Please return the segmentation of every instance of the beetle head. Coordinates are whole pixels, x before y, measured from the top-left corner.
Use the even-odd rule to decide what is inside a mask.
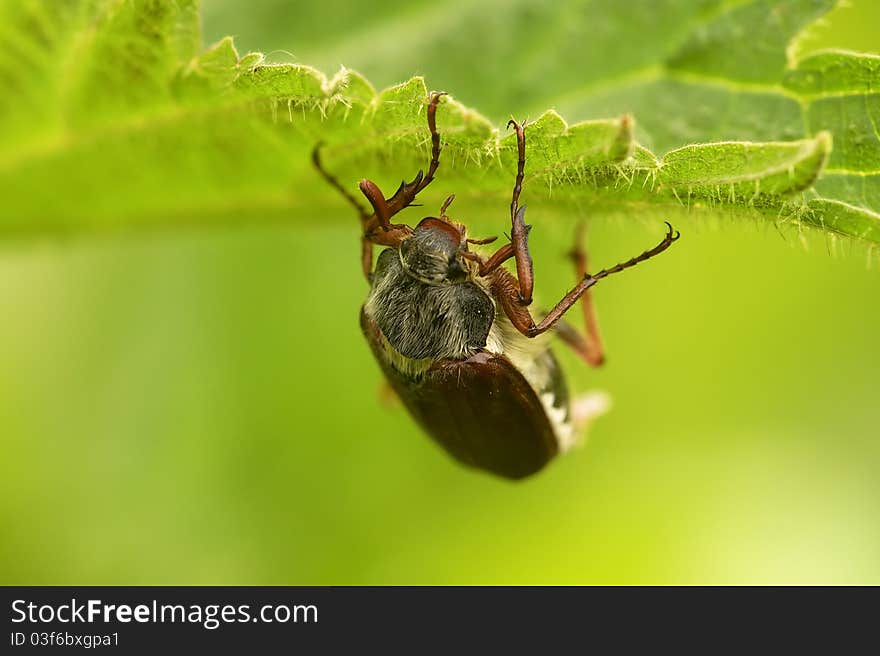
[[[469,275],[469,266],[462,253],[467,251],[464,227],[452,223],[444,218],[427,217],[418,224],[411,235],[401,243],[399,250],[401,262],[405,271],[411,276],[427,284],[445,284],[463,282],[467,280]]]

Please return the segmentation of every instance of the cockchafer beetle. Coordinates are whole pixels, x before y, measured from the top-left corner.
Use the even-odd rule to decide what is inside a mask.
[[[527,242],[531,227],[524,222],[525,206],[519,205],[525,166],[525,124],[510,120],[517,136],[518,162],[510,209],[511,240],[487,258],[469,248],[494,242],[496,237],[480,240],[468,239],[465,226],[450,219],[446,212],[455,195],[447,197],[437,217],[425,217],[414,227],[390,222],[393,217],[412,204],[418,194],[432,182],[440,163],[440,136],[436,126],[436,110],[444,93],[434,92],[427,103],[427,121],[431,139],[431,158],[427,174],[420,170],[411,182],[402,182],[396,193],[387,200],[376,184],[365,178],[358,185],[373,209],[369,212],[321,165],[319,144],[312,157],[319,173],[359,211],[362,229],[361,267],[371,287],[360,317],[362,330],[391,387],[421,427],[459,462],[510,479],[522,479],[542,469],[549,461],[575,443],[585,415],[571,399],[559,365],[546,340],[537,339],[551,329],[592,367],[603,364],[603,348],[589,290],[600,280],[663,252],[680,236],[667,222],[667,233],[658,245],[627,261],[593,274],[587,273],[587,262],[580,235],[571,254],[579,281],[537,324],[529,311],[534,283],[533,266]],[[561,318],[580,299],[587,331],[583,336]],[[373,268],[373,245],[385,247]],[[516,276],[500,265],[514,258]]]

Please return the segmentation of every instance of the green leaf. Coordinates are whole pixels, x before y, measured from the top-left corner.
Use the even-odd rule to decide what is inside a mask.
[[[201,51],[196,2],[151,0],[36,3],[12,0],[0,6],[1,35],[9,45],[0,57],[0,178],[3,201],[0,235],[288,219],[305,209],[339,203],[332,190],[318,183],[308,157],[315,143],[324,142],[325,163],[351,189],[365,175],[376,179],[387,193],[426,164],[429,143],[424,114],[428,91],[421,76],[378,93],[362,75],[343,68],[332,79],[307,65],[268,63],[258,51],[240,56],[229,37]],[[576,66],[561,67],[557,76],[525,63],[514,85],[496,84],[508,111],[556,105],[564,114],[589,119],[569,125],[556,110],[543,111],[528,126],[527,180],[534,195],[544,186],[557,204],[585,198],[595,201],[598,213],[645,206],[686,206],[696,213],[722,207],[739,217],[763,217],[776,223],[798,221],[871,242],[880,242],[877,56],[824,52],[793,63],[791,54],[804,29],[834,6],[831,0],[722,2],[669,0],[660,12],[612,2],[591,2],[583,10],[516,4],[499,19],[510,27],[493,59],[514,43],[511,66],[532,48],[550,44],[572,63],[590,56],[608,62],[607,69],[585,71]],[[496,201],[509,196],[516,161],[514,137],[450,95],[437,112],[444,145],[442,174],[457,194]],[[495,9],[471,4],[446,29],[415,30],[425,51],[442,51],[441,65],[458,72],[465,93],[485,79],[482,59],[460,62],[466,39],[481,31]],[[383,39],[380,28],[367,55],[384,66],[407,48],[408,38]],[[452,80],[445,90],[459,95]],[[646,15],[662,24],[648,26]]]
[[[765,1],[721,6],[707,22],[694,28],[686,41],[666,62],[668,71],[688,73],[703,77],[744,83],[776,85],[786,68],[786,49],[796,35],[805,27],[831,9],[835,3],[828,0],[787,0],[780,2]],[[750,48],[739,48],[735,57],[730,51],[730,45],[747,42]]]
[[[810,218],[824,227],[872,241],[880,241],[880,126],[880,56],[827,50],[803,59],[794,70],[789,71],[784,81],[786,87],[801,97],[808,131],[814,133],[824,130],[835,130],[835,146],[824,174],[814,188],[815,199],[808,204],[814,211]]]
[[[816,138],[796,142],[755,144],[737,142],[688,146],[670,153],[664,158],[659,174],[661,181],[673,189],[687,189],[694,195],[720,199],[727,195],[732,203],[742,197],[772,197],[806,189],[814,182],[831,148],[830,134],[822,132]]]

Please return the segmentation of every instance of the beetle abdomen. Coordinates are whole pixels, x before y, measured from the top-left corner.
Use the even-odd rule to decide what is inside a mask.
[[[511,479],[523,478],[541,470],[559,451],[557,438],[540,399],[525,377],[503,356],[480,351],[463,360],[435,360],[418,380],[404,375],[393,366],[386,352],[382,334],[377,324],[362,310],[361,325],[374,354],[390,383],[404,404],[423,429],[450,454],[460,462]]]

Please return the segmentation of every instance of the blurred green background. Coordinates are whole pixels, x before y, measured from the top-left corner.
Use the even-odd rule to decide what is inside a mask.
[[[614,410],[595,424],[586,445],[527,482],[511,484],[457,467],[417,430],[403,410],[379,402],[380,373],[359,333],[357,315],[366,292],[357,257],[357,226],[344,204],[329,202],[313,215],[283,224],[53,240],[25,239],[0,243],[0,526],[0,582],[24,584],[805,583],[880,583],[880,402],[876,388],[880,357],[880,277],[865,248],[819,235],[672,213],[667,216],[685,235],[669,254],[597,288],[596,297],[607,345],[608,366],[591,372],[560,350],[575,390],[606,389],[614,398]],[[452,53],[419,50],[420,29],[442,29],[466,3],[383,3],[382,11],[339,0],[310,3],[244,2],[204,2],[205,43],[233,33],[240,51],[263,49],[276,60],[309,62],[331,72],[341,64],[363,71],[379,88],[422,72],[431,88],[447,88],[500,123],[510,112],[540,112],[528,99],[529,84],[567,86],[574,67],[543,51],[525,73],[507,66],[503,56],[479,57],[481,43]],[[561,248],[579,216],[559,216],[539,199],[529,199],[540,298],[559,296],[571,279]],[[876,49],[877,4],[866,1],[833,11],[800,47]],[[640,251],[660,237],[659,223],[621,215],[590,224],[592,261],[608,265]],[[412,60],[391,59],[370,35],[385,21],[395,21],[412,46]],[[456,205],[456,217],[487,230],[503,226],[505,211],[470,218],[467,202]],[[612,62],[599,52],[576,68],[586,78]],[[449,193],[439,178],[424,201],[431,207]],[[567,113],[570,121],[594,117]]]

